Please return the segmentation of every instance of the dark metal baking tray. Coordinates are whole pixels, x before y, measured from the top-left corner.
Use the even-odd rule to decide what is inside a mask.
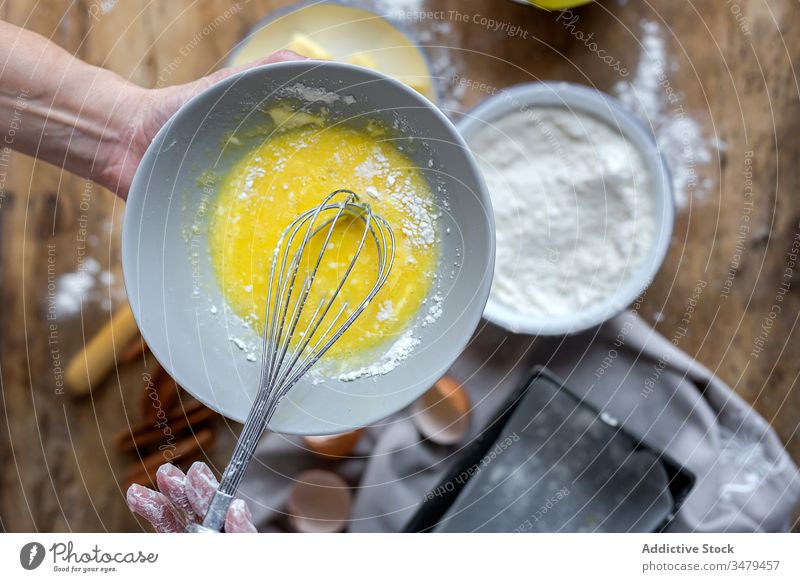
[[[412,532],[546,532],[557,531],[650,532],[663,530],[693,487],[694,476],[667,455],[640,442],[614,420],[583,401],[548,370],[537,366],[528,381],[523,383],[498,411],[484,431],[466,447],[444,479],[426,495],[424,502],[405,528]]]

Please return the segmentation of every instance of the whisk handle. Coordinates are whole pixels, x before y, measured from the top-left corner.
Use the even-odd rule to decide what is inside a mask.
[[[228,509],[233,500],[241,479],[253,455],[257,443],[266,428],[269,419],[274,411],[276,403],[268,401],[266,386],[263,384],[257,395],[255,403],[249,414],[236,445],[230,461],[224,472],[201,525],[197,524],[190,524],[187,528],[187,532],[194,533],[209,533],[222,531]]]
[[[189,533],[218,533],[222,531],[228,509],[234,498],[233,496],[218,490],[215,493],[202,524],[189,524],[186,531]]]

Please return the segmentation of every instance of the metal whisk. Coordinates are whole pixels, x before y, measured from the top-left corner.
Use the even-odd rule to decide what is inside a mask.
[[[280,401],[304,374],[308,372],[345,332],[368,305],[385,283],[394,262],[394,234],[389,224],[349,190],[335,190],[319,206],[304,213],[292,222],[279,239],[274,252],[267,295],[259,389],[232,456],[202,524],[190,524],[187,530],[195,532],[220,532],[223,526],[226,514],[252,457],[258,440],[266,428]],[[330,290],[324,290],[317,305],[307,305],[314,281],[326,254],[334,250],[331,241],[337,226],[348,220],[348,227],[360,220],[363,229],[356,249],[337,286]],[[374,244],[377,252],[375,282],[359,304],[347,315],[348,304],[345,300],[334,305],[367,244]],[[309,309],[313,309],[305,324],[301,326],[301,317]],[[320,241],[318,252],[313,246]]]

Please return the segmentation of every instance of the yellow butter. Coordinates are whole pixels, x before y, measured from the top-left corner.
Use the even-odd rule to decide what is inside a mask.
[[[348,59],[349,63],[376,70],[378,69],[378,64],[374,57],[367,53],[357,53],[353,55]]]
[[[268,114],[277,128],[284,131],[310,125],[321,126],[325,123],[321,117],[301,111],[296,111],[288,107],[276,107],[269,110]]]
[[[319,44],[306,35],[299,33],[295,33],[288,44],[287,48],[299,54],[313,59],[326,60],[330,60],[334,57]]]

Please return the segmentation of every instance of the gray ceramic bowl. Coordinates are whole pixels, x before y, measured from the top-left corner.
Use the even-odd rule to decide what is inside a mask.
[[[668,169],[652,134],[615,99],[597,90],[585,86],[563,82],[536,82],[513,86],[484,101],[459,120],[458,129],[468,142],[485,126],[516,110],[539,107],[560,107],[583,113],[603,121],[626,137],[640,153],[649,174],[656,226],[649,254],[629,275],[614,293],[596,304],[564,316],[534,316],[523,312],[513,305],[507,305],[490,296],[483,316],[491,322],[515,333],[556,336],[577,333],[596,326],[622,312],[647,288],[659,270],[668,251],[674,224],[674,196]]]
[[[460,354],[479,320],[490,289],[494,257],[494,229],[488,194],[469,150],[452,124],[428,100],[393,79],[360,67],[330,62],[300,61],[257,67],[224,80],[186,103],[156,135],[134,177],[124,220],[122,255],[127,292],[133,313],[152,352],[179,384],[201,401],[232,419],[244,421],[257,388],[260,351],[240,349],[233,337],[258,347],[261,339],[227,310],[209,259],[206,229],[216,190],[206,177],[223,173],[244,153],[241,148],[227,148],[229,134],[242,135],[263,125],[267,108],[296,94],[289,89],[298,85],[324,89],[323,101],[305,105],[312,111],[327,107],[333,120],[378,119],[401,130],[399,140],[433,187],[441,212],[441,255],[438,292],[444,297],[441,316],[432,324],[414,330],[420,342],[407,359],[386,375],[345,382],[335,379],[316,384],[307,378],[299,383],[283,401],[269,425],[273,431],[298,434],[331,434],[372,423],[406,406],[431,386]]]

